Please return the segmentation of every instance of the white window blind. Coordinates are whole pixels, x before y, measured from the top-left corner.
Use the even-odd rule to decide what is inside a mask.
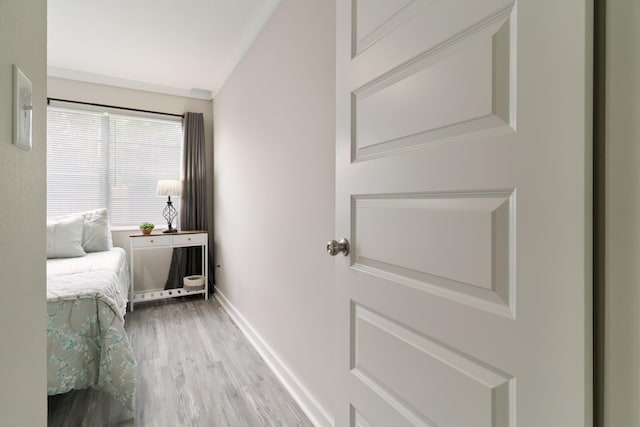
[[[49,107],[47,131],[47,211],[48,217],[104,207],[108,208],[111,226],[133,226],[145,221],[152,222],[158,226],[167,226],[161,212],[166,204],[166,197],[156,197],[156,182],[161,179],[180,180],[182,130],[181,121],[160,119],[54,107]],[[174,205],[179,212],[179,198],[174,198]]]

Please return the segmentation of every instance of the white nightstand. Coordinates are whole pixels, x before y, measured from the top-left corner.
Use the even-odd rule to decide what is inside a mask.
[[[174,233],[153,233],[148,235],[140,234],[133,234],[129,235],[130,245],[130,266],[131,282],[129,303],[130,311],[134,310],[134,303],[171,298],[188,295],[203,294],[206,300],[208,297],[208,235],[206,231],[198,230],[192,231],[182,231]],[[135,292],[134,279],[134,252],[137,250],[144,250],[164,248],[195,247],[199,245],[202,249],[202,268],[205,286],[203,290],[189,291],[182,288]]]

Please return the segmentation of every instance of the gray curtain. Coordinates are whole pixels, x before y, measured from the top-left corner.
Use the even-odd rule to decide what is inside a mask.
[[[183,120],[184,141],[183,156],[183,184],[179,218],[180,230],[208,230],[207,214],[206,157],[203,114],[187,112]],[[183,286],[182,280],[186,276],[197,274],[203,274],[201,270],[201,248],[178,248],[174,249],[165,289],[179,288]],[[209,291],[213,293],[213,274],[211,274],[211,258],[207,253],[209,270]]]

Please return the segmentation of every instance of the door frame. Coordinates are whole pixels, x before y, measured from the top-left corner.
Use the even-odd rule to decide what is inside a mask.
[[[593,427],[604,427],[604,397],[605,315],[605,195],[605,121],[606,35],[606,0],[594,0],[593,82],[593,338]]]

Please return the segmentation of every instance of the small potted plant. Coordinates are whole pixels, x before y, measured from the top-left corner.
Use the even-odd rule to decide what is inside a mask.
[[[154,228],[155,227],[154,224],[147,222],[143,222],[139,227],[141,230],[143,234],[150,234]]]

